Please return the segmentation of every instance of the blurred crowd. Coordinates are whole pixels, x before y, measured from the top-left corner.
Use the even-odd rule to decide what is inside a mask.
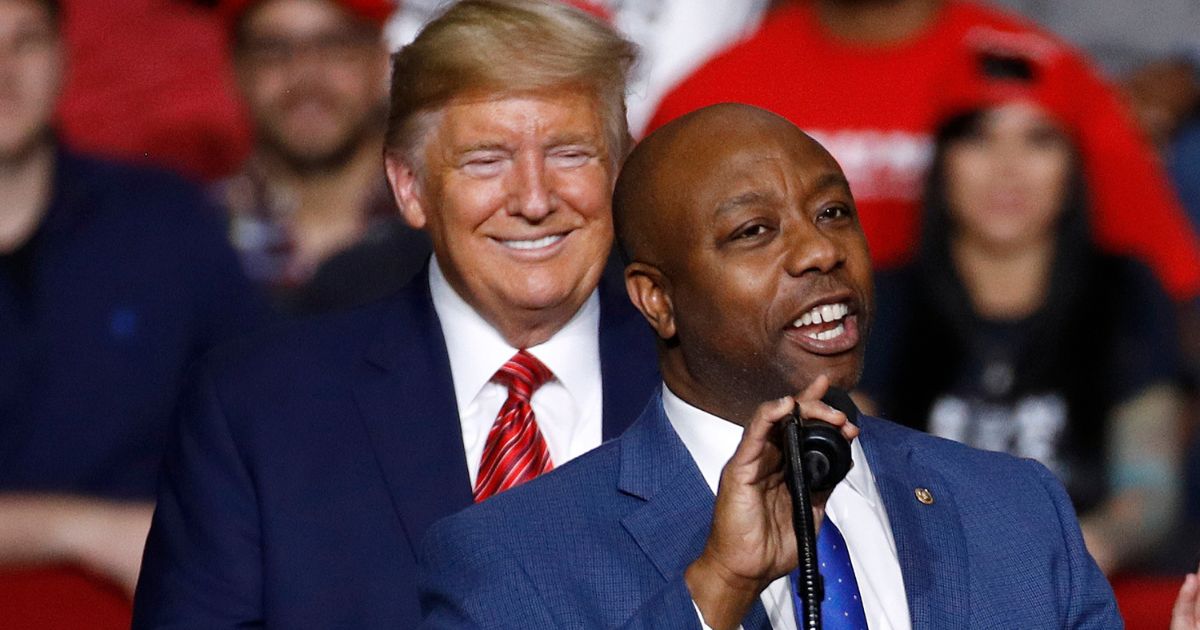
[[[1200,546],[1200,77],[1200,4],[1186,0],[1121,1],[1009,0],[578,0],[640,45],[642,57],[628,92],[629,127],[636,137],[704,105],[737,100],[781,113],[826,146],[847,172],[876,266],[878,311],[858,400],[877,415],[976,446],[1037,459],[1060,476],[1079,513],[1088,548],[1106,573],[1193,571]],[[209,0],[0,0],[0,567],[74,562],[131,590],[135,582],[172,410],[191,362],[216,344],[273,321],[362,305],[393,292],[423,270],[432,249],[428,237],[402,220],[382,168],[390,51],[407,42],[447,2],[435,0]]]

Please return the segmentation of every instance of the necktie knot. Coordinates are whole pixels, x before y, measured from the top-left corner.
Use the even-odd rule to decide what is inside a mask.
[[[474,489],[474,497],[477,502],[535,477],[554,468],[547,445],[538,427],[530,400],[534,391],[553,376],[552,372],[536,358],[525,350],[519,350],[497,373],[493,379],[508,386],[509,393],[488,435]]]
[[[553,373],[539,360],[522,348],[501,367],[493,378],[497,381],[509,387],[510,393],[515,395],[527,402],[538,388],[553,377]]]

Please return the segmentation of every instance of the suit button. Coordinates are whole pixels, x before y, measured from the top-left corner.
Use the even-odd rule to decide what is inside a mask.
[[[918,501],[925,505],[931,505],[935,502],[933,496],[927,488],[919,487],[915,489],[914,494]]]

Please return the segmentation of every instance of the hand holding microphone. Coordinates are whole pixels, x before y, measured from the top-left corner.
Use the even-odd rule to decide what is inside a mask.
[[[848,441],[858,436],[858,428],[849,422],[846,414],[821,401],[829,389],[829,379],[821,375],[799,395],[770,401],[761,405],[745,429],[737,449],[723,470],[717,495],[712,528],[704,552],[684,572],[688,587],[707,624],[714,628],[736,628],[766,585],[788,573],[798,565],[797,539],[793,522],[793,499],[789,488],[784,425],[796,411],[806,422],[819,421],[830,425],[833,435]],[[833,486],[811,496],[810,511],[815,534],[823,518],[825,503]],[[811,466],[824,466],[818,460],[810,459]]]

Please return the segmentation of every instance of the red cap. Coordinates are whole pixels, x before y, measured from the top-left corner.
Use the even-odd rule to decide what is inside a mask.
[[[965,39],[970,53],[959,57],[947,71],[939,112],[942,121],[958,114],[1014,102],[1025,102],[1037,105],[1055,118],[1072,134],[1078,133],[1086,104],[1073,92],[1074,80],[1079,71],[1075,60],[1060,43],[1036,33],[1026,32],[1019,33],[980,28],[972,31]]]
[[[328,0],[350,12],[362,18],[382,26],[388,21],[397,6],[395,0]],[[251,8],[263,0],[220,0],[216,8],[219,15],[231,25],[235,23]]]

